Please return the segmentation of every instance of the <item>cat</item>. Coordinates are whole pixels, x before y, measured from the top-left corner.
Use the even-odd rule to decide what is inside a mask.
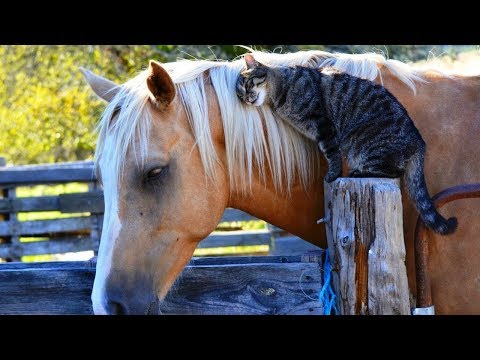
[[[248,54],[244,57],[247,69],[241,72],[236,83],[236,94],[244,103],[255,106],[268,105],[279,118],[291,124],[294,128],[307,137],[317,142],[328,163],[328,171],[325,178],[325,182],[331,182],[342,175],[342,156],[344,156],[349,167],[349,177],[380,177],[393,178],[402,177],[416,208],[425,224],[437,233],[444,235],[453,233],[457,226],[457,220],[454,216],[447,220],[439,214],[435,208],[427,189],[424,176],[424,160],[426,145],[403,105],[384,87],[371,81],[334,71],[330,72],[302,66],[288,67],[284,66],[272,67],[264,65],[254,59],[252,55]]]

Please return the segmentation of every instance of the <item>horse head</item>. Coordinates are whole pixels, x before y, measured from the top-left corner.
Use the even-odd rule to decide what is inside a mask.
[[[190,259],[199,241],[215,229],[226,207],[228,191],[221,187],[229,187],[219,162],[213,164],[217,173],[215,185],[208,181],[185,111],[170,75],[159,63],[151,61],[148,70],[131,81],[118,85],[87,70],[83,70],[86,80],[97,95],[109,103],[100,122],[100,132],[95,156],[97,176],[104,189],[105,203],[104,223],[97,261],[97,268],[92,295],[94,314],[154,314],[158,312],[158,304],[165,296],[178,274]],[[211,133],[214,144],[222,142],[223,133],[212,128]]]

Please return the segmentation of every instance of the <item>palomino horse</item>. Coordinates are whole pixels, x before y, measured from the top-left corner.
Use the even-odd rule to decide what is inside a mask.
[[[158,312],[158,305],[190,258],[198,243],[214,230],[226,207],[238,208],[267,221],[322,247],[326,247],[325,227],[315,221],[323,216],[323,182],[326,166],[315,144],[302,137],[281,121],[276,121],[269,109],[243,106],[235,95],[235,80],[244,63],[240,60],[230,62],[191,61],[185,60],[161,65],[151,60],[149,68],[124,84],[119,86],[84,69],[85,77],[96,94],[109,102],[100,122],[96,156],[97,174],[103,183],[105,198],[105,216],[92,297],[94,312],[98,314],[142,314]],[[475,155],[480,141],[480,77],[447,76],[435,71],[416,71],[405,64],[373,54],[353,55],[309,51],[289,54],[254,53],[257,59],[265,64],[304,65],[318,67],[329,65],[352,74],[381,82],[404,104],[427,143],[426,178],[431,195],[453,185],[480,181],[480,156]],[[441,210],[447,216],[458,216],[458,231],[450,237],[430,236],[430,271],[433,300],[438,314],[480,313],[480,244],[478,240],[480,200],[465,200],[450,204]],[[411,292],[415,294],[413,235],[417,213],[405,195],[404,214],[408,274]]]

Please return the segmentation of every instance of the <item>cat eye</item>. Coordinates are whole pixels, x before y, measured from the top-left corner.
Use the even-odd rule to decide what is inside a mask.
[[[259,85],[263,84],[265,82],[266,78],[267,77],[263,77],[259,78],[254,78],[253,81],[254,85],[258,86]]]

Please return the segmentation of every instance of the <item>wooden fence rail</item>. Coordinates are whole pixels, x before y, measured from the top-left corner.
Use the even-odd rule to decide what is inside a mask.
[[[19,261],[22,256],[83,251],[88,250],[97,251],[101,235],[103,220],[104,204],[103,193],[99,188],[94,172],[92,162],[84,161],[82,162],[61,163],[46,165],[35,165],[8,167],[0,167],[0,258]],[[198,248],[258,245],[269,245],[271,255],[298,255],[307,250],[314,250],[318,248],[298,238],[282,232],[282,230],[269,224],[268,230],[248,231],[227,231],[215,232],[198,244]],[[24,198],[17,198],[16,187],[49,184],[65,184],[71,182],[79,182],[88,184],[88,192]],[[18,212],[41,212],[43,211],[58,211],[63,214],[73,215],[73,217],[44,220],[18,221]],[[220,225],[225,222],[259,220],[253,216],[237,209],[225,209]],[[274,246],[277,238],[282,239],[278,246]]]
[[[300,256],[268,256],[205,258],[194,258],[179,277],[159,309],[164,314],[270,314],[299,314],[322,315],[322,305],[318,298],[322,284],[321,269],[322,251]],[[0,314],[92,314],[91,293],[95,272],[95,264],[90,262],[51,262],[34,264],[16,263],[3,264],[0,268]]]
[[[322,314],[322,305],[318,297],[322,285],[321,250],[293,236],[279,237],[280,229],[270,226],[269,230],[240,232],[236,231],[214,232],[199,244],[199,248],[256,244],[269,244],[273,250],[272,256],[205,258],[194,258],[180,276],[161,307],[163,314]],[[401,198],[398,179],[353,179],[341,178],[330,184],[325,184],[325,218],[329,256],[331,260],[332,284],[337,296],[340,314],[410,314],[404,249]],[[26,254],[51,253],[89,249],[98,249],[103,213],[103,196],[94,179],[91,163],[74,163],[51,166],[4,168],[0,172],[0,189],[3,197],[0,201],[0,237],[4,238],[0,246],[0,257],[18,258]],[[92,314],[90,296],[96,267],[90,262],[32,264],[12,263],[0,265],[0,314]],[[89,191],[85,193],[22,199],[15,197],[15,188],[20,185],[61,183],[77,181],[90,183]],[[18,222],[17,212],[54,210],[76,215],[72,218]],[[253,216],[234,209],[226,209],[222,221],[252,220]],[[48,237],[48,241],[21,242],[25,236]],[[317,252],[302,256],[275,256],[275,253],[302,254],[312,250]]]

